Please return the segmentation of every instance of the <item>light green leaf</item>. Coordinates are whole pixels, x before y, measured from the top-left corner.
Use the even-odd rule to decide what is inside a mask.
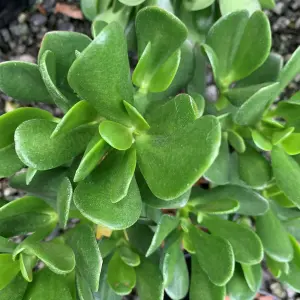
[[[28,255],[24,253],[21,253],[20,256],[20,269],[23,276],[26,281],[31,282],[32,282],[33,277],[33,273],[32,270],[34,267],[37,261],[37,259],[36,257],[32,255]]]
[[[270,151],[272,149],[272,145],[271,141],[266,138],[262,133],[256,130],[251,130],[251,132],[252,138],[256,146],[262,150],[266,151]]]
[[[135,267],[139,265],[140,263],[140,258],[138,254],[134,252],[131,248],[124,246],[123,246],[119,248],[119,254],[124,263],[125,263],[130,266]]]
[[[153,263],[153,262],[146,258],[141,257],[141,263],[136,269],[135,267],[137,278],[136,287],[140,300],[151,300],[155,299],[159,300],[163,300],[164,294],[163,280],[162,275],[160,272],[158,264]]]
[[[228,130],[228,141],[233,148],[239,153],[243,153],[246,149],[245,141],[244,140],[240,134],[233,130]]]
[[[73,189],[72,184],[67,176],[62,181],[58,191],[57,198],[57,210],[60,224],[62,228],[65,228],[67,224],[69,217],[70,208],[73,195]]]
[[[220,8],[222,15],[225,15],[236,11],[245,10],[247,9],[250,14],[251,14],[257,10],[260,10],[261,8],[259,0],[246,0],[232,1],[220,0]]]
[[[34,101],[48,103],[54,103],[46,88],[40,73],[37,65],[30,63],[18,61],[8,61],[0,64],[0,90],[9,96],[15,99],[26,103]]]
[[[110,145],[114,148],[118,150],[126,150],[130,148],[134,141],[134,139],[132,135],[133,129],[112,121],[106,120],[102,122],[101,121],[99,128],[99,132],[102,138]]]
[[[96,110],[86,101],[82,100],[74,105],[66,114],[56,127],[51,136],[51,138],[57,137],[59,135],[63,133],[66,133],[79,126],[93,121],[96,120],[97,114]]]
[[[279,83],[275,83],[263,88],[262,88],[252,96],[239,108],[234,117],[235,122],[240,125],[255,125],[261,118],[266,110],[276,98],[278,91],[279,87]]]
[[[250,146],[248,146],[244,153],[238,154],[238,163],[240,179],[244,181],[248,185],[256,189],[263,189],[268,183],[272,178],[272,170],[270,165],[268,161],[264,158],[262,154],[259,153]]]
[[[289,136],[284,139],[281,143],[286,153],[290,155],[296,155],[300,153],[300,148],[299,144],[300,138],[300,133],[291,133]]]
[[[207,275],[202,269],[195,255],[192,255],[192,272],[191,277],[190,296],[190,300],[224,300],[226,292],[225,287],[226,286],[217,286],[211,282]]]
[[[95,126],[81,126],[66,134],[62,134],[54,139],[49,138],[56,126],[55,123],[45,120],[30,120],[21,124],[17,129],[15,133],[16,152],[22,161],[28,166],[40,170],[52,169],[70,161],[74,157],[82,153],[95,132]],[[43,147],[37,147],[37,145],[43,145]]]
[[[263,249],[262,244],[259,238],[253,230],[248,227],[241,225],[231,221],[224,220],[220,218],[211,216],[205,216],[203,220],[203,224],[207,227],[212,234],[220,237],[228,241],[231,245],[234,253],[234,257],[236,261],[247,264],[256,264],[261,262],[263,258]]]
[[[27,285],[27,283],[23,278],[21,274],[19,274],[3,289],[0,292],[0,296],[2,300],[22,300],[25,298],[23,298],[26,291]]]
[[[196,205],[195,208],[196,210],[202,212],[200,213],[217,214],[227,214],[232,213],[238,210],[240,205],[239,206],[239,201],[228,198],[230,199],[220,199],[211,201],[201,204]]]
[[[80,274],[86,281],[91,290],[97,292],[99,285],[100,273],[102,264],[102,260],[98,245],[96,239],[95,234],[91,227],[83,224],[76,227],[67,234],[67,238],[66,242],[73,250],[75,254],[76,264],[76,269]]]
[[[0,284],[0,291],[8,285],[16,276],[19,273],[20,269],[19,262],[12,259],[12,255],[10,254],[0,254],[0,267],[1,265],[0,272],[0,279],[1,277]]]
[[[273,133],[272,138],[272,143],[275,145],[279,144],[291,135],[295,129],[294,127],[288,127],[284,129]]]
[[[262,279],[262,269],[260,264],[253,265],[241,264],[244,275],[246,281],[251,291],[256,292],[258,291],[261,285]]]
[[[283,149],[278,146],[275,146],[272,151],[271,155],[273,172],[278,186],[284,193],[295,205],[300,206],[299,185],[298,183],[300,179],[300,168],[296,161],[291,157],[286,154]]]
[[[179,219],[176,217],[171,216],[167,215],[162,215],[158,224],[154,235],[150,246],[146,254],[146,257],[150,256],[150,255],[160,247],[163,241],[179,224]]]
[[[22,107],[6,113],[0,116],[0,128],[1,132],[0,143],[0,149],[10,145],[14,142],[14,134],[16,129],[19,125],[25,121],[32,119],[38,119],[53,120],[54,118],[48,111],[42,110],[38,108],[28,107]]]
[[[134,268],[129,266],[123,262],[118,252],[115,252],[108,265],[108,275],[107,279],[110,286],[118,295],[125,295],[130,294],[136,283],[136,274]]]
[[[208,276],[212,283],[219,286],[223,286],[229,281],[233,274],[234,268],[234,254],[230,243],[222,238],[215,236],[210,235],[195,228],[191,225],[189,232],[189,234],[194,245],[196,252],[196,257],[201,267],[205,272]]]
[[[91,103],[101,116],[106,118],[126,125],[130,125],[130,121],[123,104],[123,100],[132,103],[133,97],[133,88],[130,81],[130,72],[127,54],[127,46],[122,27],[115,22],[107,25],[74,62],[71,67],[68,74],[68,80],[70,85],[81,98]],[[110,76],[107,76],[106,70],[110,70]]]
[[[24,166],[23,162],[21,161],[16,153],[15,148],[15,144],[12,144],[0,149],[0,178],[3,178],[12,176]]]
[[[120,2],[126,5],[131,6],[137,6],[143,3],[145,0],[120,0]]]
[[[216,1],[214,0],[184,0],[183,3],[183,4],[186,9],[186,10],[193,11],[201,10],[206,8],[211,5]]]
[[[91,31],[92,33],[93,38],[95,38],[104,28],[107,24],[108,23],[100,19],[95,19],[92,23]]]
[[[47,300],[55,300],[60,299],[69,300],[73,300],[71,294],[66,278],[62,275],[58,275],[46,268],[45,268],[35,274],[34,279],[34,283],[30,284],[26,293],[24,300],[39,300],[45,298],[45,286],[47,286]]]
[[[91,21],[96,17],[99,12],[99,0],[81,0],[80,3],[82,12],[87,19]],[[105,0],[104,3],[108,3],[111,1],[109,0]]]
[[[262,8],[267,9],[273,9],[275,6],[275,0],[259,0],[262,7]]]
[[[37,174],[38,170],[37,170],[33,168],[29,167],[27,170],[26,175],[26,185],[29,185],[33,179],[36,174]]]
[[[256,222],[256,229],[257,233],[261,240],[263,244],[264,250],[270,257],[277,261],[282,262],[288,262],[292,260],[293,256],[293,249],[287,232],[279,220],[273,212],[270,207],[269,211],[262,216],[257,217]],[[270,232],[276,232],[276,234],[270,234]]]

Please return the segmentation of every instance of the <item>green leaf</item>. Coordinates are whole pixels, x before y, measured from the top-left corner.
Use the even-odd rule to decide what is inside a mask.
[[[104,156],[108,151],[111,147],[102,139],[98,133],[97,132],[96,137],[95,137],[91,140],[87,147],[86,151],[76,171],[74,178],[74,182],[78,182],[85,179],[96,167]]]
[[[278,186],[284,193],[295,205],[300,206],[300,199],[298,189],[298,182],[300,178],[300,168],[296,161],[291,157],[286,154],[283,149],[278,146],[274,146],[271,155],[273,172]]]
[[[272,138],[272,143],[275,145],[279,144],[291,135],[295,129],[294,127],[288,127],[284,129],[273,133]]]
[[[191,197],[190,203],[194,205],[201,204],[216,200],[233,199],[239,202],[240,206],[237,212],[240,214],[253,216],[262,215],[268,210],[269,206],[268,201],[262,196],[251,189],[245,187],[234,185],[227,185],[225,186],[221,186],[214,188],[209,191],[205,191],[200,189],[197,190],[195,189]]]
[[[95,19],[92,23],[91,31],[92,33],[93,38],[95,38],[104,28],[107,24],[108,23],[100,19]]]
[[[66,114],[56,127],[51,136],[51,138],[54,138],[61,134],[66,133],[79,126],[96,120],[97,114],[96,110],[86,101],[82,100],[74,105]]]
[[[250,146],[248,146],[244,153],[238,154],[238,158],[239,170],[240,179],[244,181],[245,183],[253,188],[259,189],[263,189],[268,183],[272,178],[272,170],[270,165],[268,161],[264,158],[262,154],[259,153]]]
[[[239,108],[234,117],[235,122],[240,125],[255,125],[262,117],[265,111],[271,104],[276,98],[278,91],[279,87],[279,83],[275,83],[262,88],[252,96]]]
[[[103,167],[99,171],[91,174],[90,178],[85,181],[79,183],[74,193],[74,203],[82,214],[87,218],[98,224],[101,224],[112,229],[118,230],[127,228],[133,225],[137,221],[141,214],[142,204],[137,184],[135,178],[133,177],[128,188],[126,182],[126,192],[128,190],[127,194],[116,203],[112,203],[111,200],[116,198],[107,197],[107,192],[112,192],[112,190],[103,189],[100,184],[103,179]],[[117,190],[118,195],[120,195],[120,190],[123,194],[124,189],[124,185],[121,180],[122,187]]]
[[[190,296],[190,300],[224,300],[226,292],[225,287],[226,286],[217,286],[211,282],[207,275],[202,269],[195,255],[192,255],[192,272],[191,277]]]
[[[254,142],[256,146],[262,150],[266,151],[270,151],[272,149],[272,145],[271,141],[266,138],[262,133],[256,130],[251,130],[251,135]]]
[[[14,261],[11,254],[0,254],[0,263],[1,267],[0,272],[0,290],[1,290],[7,286],[16,276],[19,272],[20,270],[19,263],[18,261]]]
[[[8,239],[4,238],[5,237],[0,236],[0,252],[5,253],[13,253],[13,252],[16,247],[18,245]]]
[[[81,0],[80,3],[82,12],[87,19],[91,21],[96,17],[99,12],[99,0]],[[111,0],[107,0],[103,2],[105,3],[109,3],[110,1]]]
[[[216,1],[214,0],[184,0],[183,3],[183,4],[186,9],[187,10],[192,11],[196,11],[204,9],[211,5]]]
[[[220,218],[211,216],[205,216],[203,220],[203,224],[207,227],[212,234],[220,237],[228,241],[231,245],[234,253],[234,257],[236,261],[246,264],[256,264],[261,262],[263,258],[263,249],[262,244],[259,238],[251,228],[241,225],[231,221],[224,220]]]
[[[26,293],[24,300],[39,300],[45,298],[45,285],[47,288],[47,300],[53,300],[60,299],[69,300],[73,300],[71,294],[66,278],[62,275],[58,275],[46,268],[45,268],[35,274],[34,279],[34,283],[30,284]]]
[[[71,104],[66,96],[61,92],[56,84],[56,72],[57,74],[56,65],[55,54],[51,51],[50,50],[46,50],[42,56],[39,62],[39,69],[44,82],[46,87],[54,102],[57,106],[65,112],[70,108]]]
[[[257,217],[256,222],[256,229],[257,233],[261,240],[263,244],[264,250],[270,257],[277,261],[282,262],[288,262],[292,260],[293,256],[293,249],[287,232],[277,217],[276,217],[271,208],[270,207],[269,211],[262,216]],[[276,234],[270,234],[270,232],[276,232]]]
[[[262,7],[262,8],[267,9],[273,9],[275,6],[275,0],[259,0]]]
[[[77,292],[79,299],[80,300],[94,300],[94,297],[92,292],[87,282],[83,276],[79,273],[76,273],[76,282]]]
[[[215,236],[209,235],[191,226],[189,232],[191,238],[195,248],[196,252],[196,257],[201,267],[208,276],[212,283],[219,286],[223,286],[229,281],[233,274],[234,268],[234,254],[231,246],[229,242],[222,238]]]
[[[233,130],[228,130],[228,141],[233,148],[239,153],[243,153],[246,149],[246,147],[244,139],[240,136],[240,134]]]
[[[124,246],[123,246],[119,248],[119,254],[124,263],[125,263],[130,266],[135,267],[139,265],[140,263],[140,258],[138,254],[134,252],[131,248]]]
[[[149,259],[141,257],[141,263],[136,269],[135,267],[137,278],[136,287],[140,300],[151,300],[155,299],[159,300],[163,300],[164,295],[163,278],[158,265],[150,261]]]
[[[180,58],[180,51],[178,50],[187,37],[187,30],[183,23],[172,14],[158,7],[150,6],[139,11],[136,18],[136,31],[138,44],[139,62],[133,73],[133,83],[137,86],[144,90],[148,90],[152,92],[160,92],[167,89],[174,77],[179,66]],[[159,24],[157,23],[157,19],[159,19]]]
[[[67,176],[62,181],[58,191],[57,198],[57,210],[60,224],[62,228],[66,228],[67,222],[68,222],[71,203],[73,196],[73,189],[72,184]]]
[[[271,258],[270,256],[266,255],[266,262],[268,269],[275,278],[279,278],[281,276],[282,272],[287,273],[288,273],[289,269],[289,263],[285,262],[279,262]]]
[[[49,138],[56,126],[55,123],[45,120],[30,120],[21,124],[17,129],[15,133],[16,152],[22,161],[28,166],[40,170],[52,169],[70,161],[74,157],[82,153],[95,132],[95,126],[81,126],[66,134],[62,134],[54,139]],[[43,147],[36,147],[36,145],[43,145]]]
[[[160,247],[163,241],[179,224],[179,219],[176,217],[171,216],[167,215],[162,215],[158,224],[156,230],[149,248],[146,254],[146,257],[148,257]]]
[[[37,261],[37,259],[36,257],[32,255],[28,255],[24,253],[21,253],[20,256],[20,269],[23,276],[26,281],[31,282],[32,282],[33,274],[32,270],[34,267]]]
[[[135,129],[133,130],[139,132],[143,131],[147,131],[150,127],[150,126],[147,122],[134,106],[125,101],[123,101],[127,112],[134,125]]]
[[[240,266],[241,265],[236,264],[235,270],[234,274],[232,278],[229,282],[226,288],[229,297],[233,300],[252,300],[255,298],[256,292],[251,291],[244,277],[243,272]]]
[[[29,185],[33,179],[36,174],[37,174],[38,170],[29,167],[27,170],[26,175],[26,185]]]
[[[181,249],[181,240],[179,238],[177,242],[173,243],[166,251],[162,265],[163,271],[165,290],[168,295],[171,299],[183,299],[187,295],[189,288],[189,275],[187,266],[184,254]],[[169,275],[165,277],[166,273]]]
[[[0,296],[2,300],[22,300],[25,298],[23,298],[26,291],[27,285],[27,283],[23,278],[21,274],[19,274],[3,289],[0,292]]]
[[[291,261],[290,263],[289,261],[289,270],[288,274],[287,274],[282,273],[279,280],[285,283],[291,288],[297,292],[299,292],[300,290],[299,280],[300,280],[299,276],[300,272],[300,269],[298,265],[293,262],[295,261]]]
[[[136,274],[134,268],[124,263],[120,256],[118,252],[115,252],[108,265],[108,275],[107,279],[109,284],[114,291],[119,295],[125,295],[130,294],[136,283]]]
[[[113,121],[119,122],[126,125],[130,125],[130,121],[123,104],[123,100],[131,103],[133,99],[133,88],[130,81],[130,72],[127,54],[127,47],[122,27],[115,22],[107,25],[74,62],[71,67],[68,74],[68,80],[70,85],[81,98],[91,103],[101,116]],[[108,77],[106,70],[110,70],[110,74]]]
[[[23,162],[21,161],[16,153],[14,144],[12,144],[0,149],[0,178],[3,178],[8,177],[13,175],[18,171],[24,166]]]
[[[133,129],[112,121],[106,120],[102,122],[101,122],[99,126],[99,132],[102,138],[110,145],[114,148],[118,150],[126,150],[130,148],[134,141],[134,139],[132,135]]]
[[[221,185],[228,183],[229,179],[230,161],[229,153],[229,149],[227,139],[223,135],[222,139],[221,144],[218,155],[215,160],[214,162],[209,169],[205,172],[204,177],[208,179],[210,181],[216,184]]]
[[[232,213],[238,210],[240,205],[239,206],[239,201],[228,198],[230,199],[221,199],[215,200],[201,204],[195,206],[195,209],[203,213],[214,214],[225,214]]]
[[[55,62],[56,75],[54,81],[57,85],[58,89],[64,94],[71,103],[77,102],[78,98],[74,92],[70,87],[67,80],[68,71],[75,60],[76,56],[75,50],[81,52],[91,43],[91,39],[87,36],[83,34],[75,32],[62,31],[47,32],[43,38],[41,46],[38,57],[39,65],[45,52],[50,51],[54,53],[55,57]]]
[[[138,164],[147,183],[154,195],[161,199],[170,200],[178,197],[188,190],[212,164],[217,156],[221,140],[221,130],[219,122],[215,117],[209,116],[205,116],[180,129],[176,125],[177,131],[167,134],[159,135],[149,129],[149,134],[141,135],[136,138]],[[183,161],[181,157],[187,157]],[[180,143],[181,147],[177,147]]]
[[[258,291],[261,285],[262,279],[262,269],[260,264],[253,265],[241,264],[244,275],[246,281],[251,291],[256,292]]]
[[[48,103],[54,103],[46,88],[40,73],[37,65],[30,63],[18,61],[10,61],[8,62],[1,63],[0,68],[0,90],[9,96],[17,100],[27,103],[34,101]]]
[[[42,200],[35,197],[27,196],[10,202],[0,208],[0,235],[5,237],[9,237],[39,230],[40,229],[53,227],[57,221],[57,217],[55,212]]]
[[[16,129],[19,125],[25,121],[32,119],[38,119],[53,120],[53,116],[49,112],[42,110],[38,108],[28,107],[22,107],[6,113],[0,116],[0,126],[1,132],[0,145],[0,149],[8,146],[14,143],[14,134]]]
[[[247,9],[250,14],[254,13],[256,10],[260,10],[261,8],[259,0],[242,0],[231,2],[230,0],[229,2],[225,0],[220,0],[220,8],[222,15],[224,15],[229,14],[233,12]]]
[[[144,2],[146,0],[120,0],[120,2],[126,5],[131,6],[137,6]]]
[[[300,142],[300,133],[291,133],[289,136],[284,139],[281,143],[286,153],[290,155],[296,155],[300,153],[299,140]]]
[[[113,250],[117,247],[117,240],[110,238],[108,238],[102,237],[100,241],[98,243],[99,248],[101,255],[103,259],[110,255]]]
[[[82,277],[84,277],[91,290],[95,292],[98,290],[99,285],[100,273],[102,264],[102,260],[98,245],[96,239],[95,234],[91,227],[87,225],[79,225],[72,230],[68,233],[66,242],[73,250],[75,254],[76,264],[76,269]]]

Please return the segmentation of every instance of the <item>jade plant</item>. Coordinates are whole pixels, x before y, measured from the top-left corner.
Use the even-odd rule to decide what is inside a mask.
[[[135,21],[138,61],[135,68],[130,68],[125,30],[118,22],[103,23],[93,31],[94,38],[72,32],[48,32],[42,41],[37,64],[17,61],[0,63],[0,90],[24,105],[36,102],[55,104],[63,113],[63,117],[54,116],[42,108],[21,106],[0,116],[0,178],[9,178],[9,186],[24,191],[25,195],[12,201],[0,199],[0,300],[76,300],[116,300],[135,291],[141,300],[162,300],[165,292],[171,299],[182,299],[187,296],[192,300],[223,300],[226,294],[232,299],[253,299],[260,288],[262,279],[262,263],[280,281],[300,292],[300,210],[300,93],[278,103],[279,97],[289,83],[300,71],[300,47],[285,65],[279,55],[271,52],[271,33],[268,19],[262,11],[249,12],[242,9],[223,16],[212,27],[196,53],[188,39],[188,30],[182,21],[169,12],[153,5],[138,11]],[[210,65],[218,91],[218,101],[210,101],[205,94],[202,71],[206,64]]]

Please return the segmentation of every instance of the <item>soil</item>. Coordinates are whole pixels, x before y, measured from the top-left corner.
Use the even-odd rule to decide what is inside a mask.
[[[58,1],[52,0],[41,0],[31,8],[20,12],[14,20],[4,27],[0,29],[0,62],[10,60],[19,60],[31,62],[35,62],[41,41],[45,33],[52,30],[65,30],[81,32],[90,35],[90,22],[86,20],[75,19],[62,13],[57,13],[55,9]],[[266,12],[271,22],[273,37],[273,51],[282,55],[286,62],[300,44],[300,0],[285,0],[277,2],[275,9]],[[278,299],[296,299],[300,300],[300,295],[283,286],[274,279],[269,273],[265,272],[263,285],[260,292],[261,294],[257,299],[265,300]],[[9,200],[20,196],[20,192],[9,187],[6,180],[2,179],[0,182],[0,198],[4,197]],[[16,104],[12,99],[0,93],[0,115],[14,108]],[[300,84],[300,73],[289,86],[284,94],[282,95],[284,99],[288,98],[294,93],[299,90]],[[39,104],[38,106],[48,110],[56,115],[60,115],[60,111],[49,105]],[[73,0],[59,1],[61,3],[78,6],[78,1]],[[128,296],[123,299],[139,299],[135,296]],[[211,85],[209,88],[212,92],[216,89]],[[73,16],[78,17],[78,10]]]

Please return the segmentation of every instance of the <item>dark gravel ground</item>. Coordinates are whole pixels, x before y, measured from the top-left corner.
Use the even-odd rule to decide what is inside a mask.
[[[35,62],[41,41],[45,33],[52,30],[68,30],[81,32],[90,35],[90,23],[85,20],[74,19],[60,13],[55,13],[55,7],[58,1],[54,0],[40,0],[39,3],[29,10],[21,12],[16,19],[4,28],[0,29],[0,62],[10,60],[19,60],[31,62]],[[300,0],[285,0],[283,1],[278,1],[274,10],[266,12],[271,22],[273,35],[273,51],[282,55],[286,62],[300,44]],[[264,299],[284,299],[289,300],[296,299],[300,300],[300,294],[295,294],[294,292],[283,286],[266,273],[264,283],[262,288],[266,295],[274,295]],[[12,199],[21,194],[17,191],[9,187],[6,180],[0,180],[0,198]],[[0,93],[0,115],[7,111],[13,109],[16,104],[8,97]],[[300,73],[289,86],[283,96],[283,98],[287,98],[300,89]],[[47,109],[58,115],[61,113],[55,108],[41,104],[40,107]],[[71,4],[79,2],[75,0],[66,0],[61,2]],[[215,87],[211,87],[213,92]]]

